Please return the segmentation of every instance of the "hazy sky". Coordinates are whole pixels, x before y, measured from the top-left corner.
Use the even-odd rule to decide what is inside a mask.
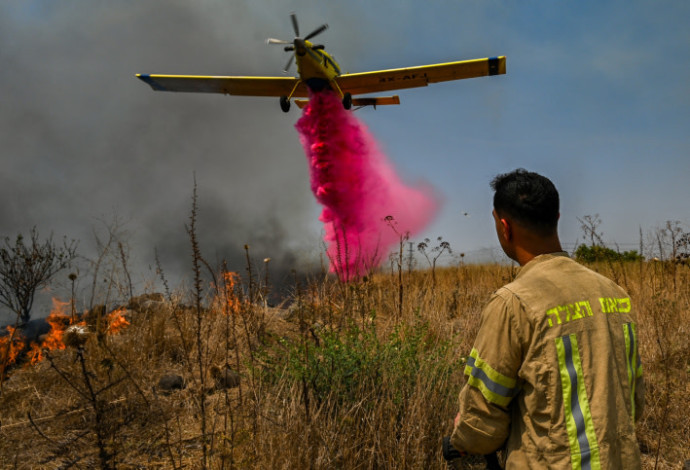
[[[154,248],[171,272],[189,265],[190,251],[186,233],[195,175],[199,202],[198,226],[203,252],[211,262],[226,257],[239,271],[245,242],[259,260],[269,256],[284,267],[318,262],[321,245],[320,209],[309,190],[308,167],[294,125],[301,112],[281,113],[277,99],[155,92],[134,77],[135,73],[246,75],[280,75],[288,56],[280,47],[265,45],[266,37],[293,38],[289,12],[296,11],[303,35],[325,22],[331,27],[319,37],[347,73],[501,55],[507,56],[507,75],[438,84],[399,92],[402,105],[357,111],[401,174],[410,182],[421,180],[432,184],[445,202],[435,223],[414,239],[444,237],[456,252],[498,254],[492,221],[490,180],[494,175],[520,167],[546,174],[562,193],[561,237],[567,246],[583,238],[576,217],[599,213],[604,239],[626,249],[639,247],[640,226],[645,233],[679,219],[687,231],[690,220],[690,80],[690,6],[687,2],[417,1],[394,0],[336,2],[272,0],[182,1],[11,0],[0,3],[0,147],[3,168],[0,177],[0,235],[12,237],[36,225],[40,233],[79,239],[83,256],[95,257],[94,230],[101,231],[119,217],[137,279],[153,278]]]

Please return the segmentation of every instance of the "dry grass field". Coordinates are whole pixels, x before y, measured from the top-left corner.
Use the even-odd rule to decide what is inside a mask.
[[[407,469],[446,468],[440,452],[442,437],[450,432],[458,393],[463,383],[463,364],[477,330],[480,310],[492,291],[515,277],[515,267],[495,265],[462,265],[426,271],[383,271],[362,282],[345,286],[328,275],[296,283],[290,300],[278,307],[266,307],[263,299],[269,287],[254,277],[248,280],[229,273],[184,292],[162,297],[141,297],[123,305],[122,317],[91,312],[86,321],[86,333],[64,333],[61,346],[45,351],[33,365],[20,357],[7,371],[0,398],[0,467],[23,469],[142,469],[146,468],[281,469]],[[594,264],[596,270],[618,281],[629,291],[638,312],[638,334],[647,387],[647,408],[637,428],[645,468],[681,468],[690,457],[690,425],[688,399],[690,392],[690,267],[660,262]],[[480,460],[469,460],[465,468],[484,468]],[[176,388],[160,378],[182,378]]]

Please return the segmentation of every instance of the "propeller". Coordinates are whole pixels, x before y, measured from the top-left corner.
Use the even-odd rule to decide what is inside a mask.
[[[283,73],[287,73],[288,70],[292,64],[292,63],[294,59],[294,55],[291,55],[283,70]]]
[[[279,44],[283,45],[288,44],[293,44],[293,42],[291,41],[282,40],[273,38],[268,38],[266,41],[267,44]]]
[[[327,29],[328,29],[328,25],[327,24],[323,24],[318,28],[304,38],[306,40],[308,40],[316,36],[321,33]]]
[[[297,45],[301,43],[301,47],[304,47],[304,42],[320,34],[328,29],[328,25],[324,24],[320,26],[303,38],[300,37],[298,20],[295,13],[291,13],[290,17],[295,35],[294,41],[290,41],[272,38],[268,38],[266,41],[267,44],[271,44],[284,45],[284,51],[289,52],[294,51]],[[284,73],[286,73],[288,69],[292,64],[294,59],[294,55],[292,55],[284,68]],[[318,50],[324,50],[324,45],[314,45],[311,49]]]
[[[300,36],[299,31],[298,21],[297,20],[296,13],[292,12],[294,13],[291,13],[291,18],[293,26],[294,32],[295,32],[295,36],[298,37]]]

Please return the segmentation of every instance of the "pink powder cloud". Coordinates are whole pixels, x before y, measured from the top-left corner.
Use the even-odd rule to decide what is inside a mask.
[[[337,93],[329,90],[310,94],[310,100],[296,126],[309,163],[312,190],[318,202],[324,206],[320,219],[324,224],[327,253],[331,263],[330,270],[336,273],[342,281],[349,281],[364,275],[379,264],[400,241],[400,233],[414,235],[428,225],[437,213],[439,204],[430,185],[409,186],[402,182],[386,156],[378,149],[375,141],[364,124],[357,119],[352,112],[344,109]],[[386,221],[386,217],[392,217],[394,221]],[[388,225],[395,224],[395,230]]]

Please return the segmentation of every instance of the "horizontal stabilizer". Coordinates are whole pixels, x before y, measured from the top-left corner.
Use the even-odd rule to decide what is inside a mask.
[[[354,107],[373,106],[375,107],[379,105],[400,105],[400,100],[398,94],[393,96],[379,97],[372,97],[352,98],[352,104]],[[309,100],[299,99],[293,100],[300,109],[306,106]]]
[[[393,96],[379,97],[371,97],[353,98],[352,101],[353,106],[372,106],[376,107],[378,105],[400,105],[400,100],[398,95]]]

